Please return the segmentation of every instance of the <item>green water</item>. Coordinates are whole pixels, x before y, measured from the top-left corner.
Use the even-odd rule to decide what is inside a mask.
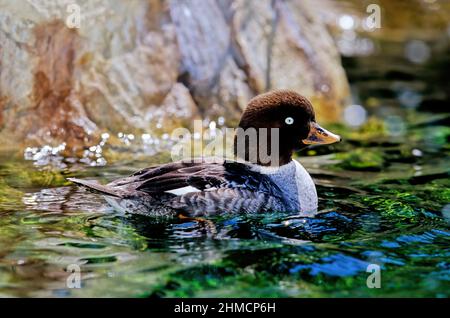
[[[381,104],[368,109],[371,119],[361,127],[353,129],[340,124],[332,127],[344,136],[344,142],[337,145],[308,149],[299,154],[300,160],[315,179],[319,196],[319,213],[312,217],[277,214],[250,216],[222,216],[213,218],[218,233],[214,238],[197,223],[161,220],[115,212],[100,197],[76,188],[64,179],[71,176],[96,178],[104,182],[123,176],[147,165],[169,161],[167,154],[129,156],[114,160],[106,157],[108,163],[103,166],[91,166],[87,163],[54,156],[47,160],[25,160],[22,153],[0,153],[0,296],[101,297],[121,296],[132,297],[162,296],[227,297],[380,297],[449,297],[450,275],[450,242],[449,115],[443,112],[430,113],[403,107],[395,97],[394,83],[410,87],[426,81],[409,68],[410,80],[390,78],[378,73],[371,78],[361,78],[359,66],[367,60],[352,59],[344,61],[357,98],[363,104]],[[66,286],[69,264],[79,264],[81,271],[81,289],[71,289]],[[366,270],[370,263],[381,267],[381,288],[367,288],[366,281],[370,274]]]

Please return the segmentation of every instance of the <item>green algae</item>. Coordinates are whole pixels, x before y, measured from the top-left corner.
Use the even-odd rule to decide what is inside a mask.
[[[3,173],[7,172],[7,174],[3,176],[3,182],[10,187],[15,188],[51,187],[62,186],[70,184],[67,180],[63,170],[56,169],[51,167],[47,167],[44,169],[36,169],[28,162],[24,162],[22,160],[18,161],[4,162],[1,168]]]
[[[381,215],[385,217],[395,217],[409,219],[417,217],[420,213],[420,211],[415,210],[412,206],[407,203],[400,198],[394,199],[387,199],[384,197],[372,197],[370,198],[366,198],[363,202],[367,203],[369,207],[370,207],[380,212]]]
[[[385,161],[383,157],[379,151],[372,149],[358,149],[343,153],[339,153],[335,155],[336,159],[342,161],[336,166],[348,170],[374,171],[379,171],[383,168]]]
[[[22,202],[23,192],[18,190],[17,189],[12,187],[5,183],[5,181],[0,179],[0,206],[4,207],[9,206],[16,209],[22,205]]]

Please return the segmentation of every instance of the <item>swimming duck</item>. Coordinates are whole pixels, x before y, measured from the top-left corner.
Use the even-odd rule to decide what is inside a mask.
[[[117,210],[147,215],[160,216],[199,217],[222,213],[261,213],[273,211],[296,212],[308,212],[316,210],[318,202],[316,189],[311,177],[300,163],[292,158],[293,152],[313,144],[328,144],[340,141],[340,137],[324,129],[316,123],[314,110],[308,99],[291,90],[275,90],[252,98],[241,117],[234,141],[234,152],[237,160],[208,160],[204,158],[169,163],[140,170],[130,176],[102,185],[94,181],[68,178],[73,182],[103,195],[108,203]],[[248,139],[252,130],[256,136],[257,142],[252,142]],[[264,154],[277,154],[269,161]],[[266,151],[260,151],[265,141]]]

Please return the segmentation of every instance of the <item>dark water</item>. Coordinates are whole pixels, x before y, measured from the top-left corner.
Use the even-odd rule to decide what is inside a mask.
[[[144,297],[148,296],[243,297],[356,297],[361,296],[448,297],[450,274],[450,241],[449,116],[440,105],[445,102],[438,100],[441,70],[428,65],[417,66],[397,58],[395,45],[391,54],[382,57],[353,58],[344,60],[356,101],[365,106],[370,119],[358,129],[336,124],[333,128],[344,136],[345,142],[333,146],[309,149],[300,154],[302,162],[315,179],[320,199],[318,216],[306,217],[278,214],[251,216],[222,216],[213,219],[218,234],[214,237],[198,223],[161,220],[114,212],[100,197],[76,188],[64,179],[69,176],[90,177],[108,181],[148,165],[168,161],[168,156],[163,155],[111,160],[104,166],[90,166],[94,160],[103,165],[102,155],[80,162],[54,156],[25,160],[22,155],[0,154],[0,296],[104,297],[109,296]],[[81,289],[66,288],[67,268],[71,264],[79,264],[81,271]],[[381,288],[368,288],[366,282],[370,273],[366,271],[370,263],[381,267]],[[433,113],[426,112],[434,106]]]

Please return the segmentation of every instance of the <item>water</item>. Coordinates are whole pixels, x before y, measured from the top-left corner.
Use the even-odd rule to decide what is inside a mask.
[[[250,216],[220,216],[210,219],[215,223],[217,235],[213,236],[200,225],[192,222],[162,220],[114,212],[99,196],[80,190],[66,181],[65,177],[92,177],[104,182],[123,176],[149,165],[168,161],[167,154],[133,156],[120,155],[103,165],[94,165],[88,160],[77,161],[57,156],[25,160],[22,153],[0,153],[0,296],[99,297],[125,296],[130,297],[164,296],[227,297],[376,297],[380,296],[421,297],[448,297],[450,274],[450,242],[449,115],[440,109],[430,114],[419,108],[424,99],[435,95],[426,86],[432,76],[439,77],[439,70],[423,66],[413,66],[405,61],[393,63],[388,55],[383,61],[376,57],[344,59],[356,100],[364,106],[361,127],[336,126],[331,128],[343,135],[345,143],[308,149],[299,154],[302,162],[315,179],[319,195],[319,214],[314,217],[304,217],[281,214]],[[67,288],[68,269],[69,264],[78,264],[81,270],[81,289]],[[366,282],[371,273],[366,271],[370,263],[381,267],[381,288],[368,288]],[[366,69],[361,73],[361,64],[376,69],[378,73]],[[425,79],[420,76],[422,70],[427,70]],[[379,73],[380,68],[391,74]],[[362,73],[372,75],[363,79]]]

